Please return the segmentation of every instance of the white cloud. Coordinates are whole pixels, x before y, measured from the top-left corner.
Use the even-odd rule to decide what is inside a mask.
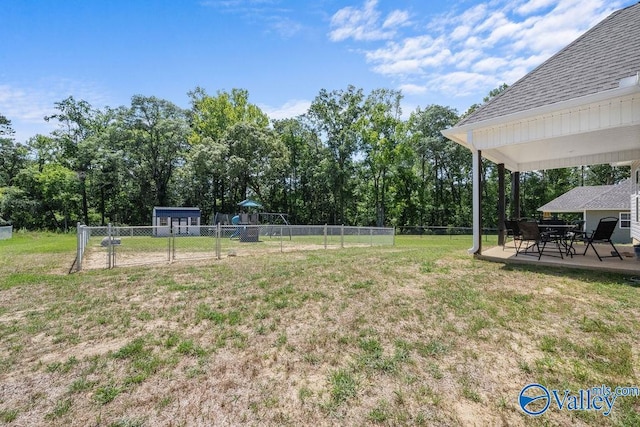
[[[267,18],[271,30],[278,34],[281,38],[286,39],[292,38],[302,30],[303,30],[303,25],[298,22],[291,19],[287,17],[281,16],[274,16]]]
[[[254,24],[258,23],[265,26],[266,33],[274,33],[285,39],[291,38],[303,30],[304,25],[297,21],[291,18],[292,12],[291,8],[280,6],[281,0],[209,0],[200,2],[201,6],[213,8],[221,12],[239,16],[243,19]]]
[[[436,67],[444,63],[450,63],[451,59],[451,53],[443,39],[434,39],[428,35],[416,37],[406,38],[400,43],[390,42],[382,48],[372,51],[366,53],[366,59],[370,62],[375,63],[374,70],[383,74],[395,74],[422,73],[425,67]]]
[[[330,25],[332,29],[329,34],[329,38],[333,41],[342,41],[350,38],[357,41],[368,41],[387,40],[393,38],[396,34],[398,27],[408,25],[409,21],[409,15],[406,11],[394,10],[381,22],[381,14],[376,8],[378,0],[366,0],[362,8],[346,7],[339,10],[332,16]]]
[[[367,0],[362,8],[347,7],[340,10],[332,17],[330,38],[334,41],[347,40],[377,42],[374,46],[360,50],[373,71],[395,79],[399,87],[406,88],[406,92],[429,90],[456,97],[478,93],[478,99],[502,82],[510,85],[621,6],[621,0],[610,1],[604,0],[487,0],[466,10],[457,10],[460,4],[451,8],[455,11],[445,15],[431,16],[426,24],[406,27],[407,36],[390,29],[407,23],[410,15],[398,11],[392,12],[382,21],[377,0]],[[429,83],[415,85],[416,77],[422,81],[428,77]],[[389,28],[379,22],[388,23]]]
[[[403,92],[403,94],[414,95],[420,95],[425,94],[428,90],[429,89],[425,86],[408,83],[406,84],[402,84],[397,88]]]
[[[471,26],[475,26],[485,20],[488,12],[489,12],[489,5],[485,3],[480,3],[465,11],[464,11],[460,17],[460,21],[465,23]]]
[[[267,105],[259,105],[260,109],[272,119],[281,120],[281,119],[292,118],[306,113],[311,105],[311,101],[305,100],[288,100],[283,105],[274,107]]]
[[[0,84],[0,113],[7,117],[12,122],[12,126],[16,132],[15,139],[19,142],[23,142],[37,133],[49,133],[57,127],[55,121],[46,122],[43,117],[55,114],[55,103],[63,100],[70,96],[78,100],[84,100],[90,103],[93,107],[101,108],[107,105],[109,97],[93,84],[56,78],[42,81],[32,82],[28,85],[23,83]]]
[[[45,98],[45,94],[31,88],[24,88],[7,85],[0,85],[0,112],[12,121],[21,121],[27,123],[31,123],[42,122],[45,116],[53,114],[54,110],[54,105]]]
[[[555,3],[555,0],[530,0],[525,3],[521,5],[516,8],[516,13],[523,15],[528,15],[532,13],[548,7]]]
[[[470,47],[466,48],[453,53],[451,60],[452,64],[458,69],[466,69],[470,67],[474,62],[483,56],[483,50]]]
[[[408,12],[399,10],[394,10],[396,11],[391,12],[384,22],[382,26],[384,28],[392,28],[400,26],[404,26],[408,24],[409,20],[409,16]]]
[[[467,96],[476,92],[479,87],[488,87],[493,88],[501,84],[495,77],[480,73],[460,71],[432,76],[431,81],[431,85],[436,90],[449,93],[453,96],[460,97]]]
[[[489,72],[497,70],[510,64],[510,61],[503,58],[495,57],[487,57],[489,58],[484,58],[476,62],[472,67],[474,71],[479,72]]]
[[[472,27],[468,25],[460,25],[454,29],[450,36],[452,40],[457,41],[465,39],[471,32],[472,31]]]

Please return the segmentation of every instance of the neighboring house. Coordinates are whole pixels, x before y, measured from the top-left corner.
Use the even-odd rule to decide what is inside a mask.
[[[154,236],[169,236],[172,230],[174,235],[200,235],[201,210],[196,207],[153,207],[153,213],[152,224],[154,227]]]
[[[640,84],[640,2],[623,9],[616,11],[498,95],[464,118],[453,127],[442,132],[448,138],[470,149],[473,155],[473,227],[474,235],[472,253],[481,253],[482,245],[481,233],[483,220],[481,215],[482,197],[482,158],[495,162],[501,177],[507,169],[514,174],[511,182],[519,185],[519,172],[600,164],[631,165],[634,190],[631,199],[631,236],[640,241]],[[499,225],[504,219],[504,204],[499,200]],[[504,187],[499,185],[499,194],[504,194]],[[519,195],[518,188],[513,188],[513,195]],[[515,199],[513,206],[520,207]]]
[[[588,232],[595,230],[601,218],[608,217],[615,217],[619,219],[617,226],[612,238],[615,243],[631,243],[631,238],[630,234],[631,222],[630,201],[629,196],[631,189],[631,178],[614,185],[590,186],[576,187],[539,208],[537,211],[553,213],[582,213],[585,222],[584,229]]]

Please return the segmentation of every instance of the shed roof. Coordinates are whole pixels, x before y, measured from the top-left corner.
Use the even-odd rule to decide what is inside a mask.
[[[631,180],[627,179],[615,185],[587,186],[577,187],[567,192],[539,208],[538,211],[547,212],[581,212],[591,210],[630,210],[630,190]]]
[[[153,208],[153,216],[162,217],[185,218],[196,217],[200,217],[201,213],[200,208],[196,207],[168,207],[158,206]]]

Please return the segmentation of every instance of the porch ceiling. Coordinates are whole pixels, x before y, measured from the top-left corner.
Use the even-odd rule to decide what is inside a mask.
[[[497,148],[490,148],[482,151],[483,157],[497,163],[504,163],[509,170],[516,171],[526,171],[609,163],[618,163],[640,159],[640,125],[597,131],[581,134],[575,134],[552,138],[542,139],[524,143],[518,143]]]

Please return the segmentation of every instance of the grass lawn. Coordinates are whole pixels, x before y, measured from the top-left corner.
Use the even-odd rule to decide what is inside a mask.
[[[395,246],[274,253],[207,261],[89,271],[66,275],[75,255],[75,235],[15,233],[13,238],[0,243],[0,424],[15,425],[139,426],[146,425],[552,425],[640,425],[640,397],[618,397],[609,417],[595,411],[569,411],[552,407],[540,417],[526,416],[518,406],[518,395],[525,385],[536,382],[562,393],[599,386],[640,386],[640,288],[631,286],[624,276],[580,271],[512,267],[475,260],[466,253],[471,238],[461,236],[397,237]]]

